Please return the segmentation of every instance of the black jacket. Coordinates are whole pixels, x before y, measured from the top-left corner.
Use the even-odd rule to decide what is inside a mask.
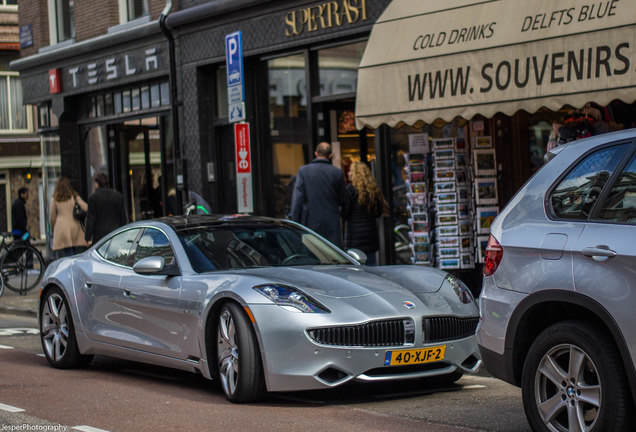
[[[345,250],[352,248],[356,248],[368,254],[379,250],[379,236],[377,224],[377,218],[381,216],[381,207],[378,214],[370,214],[366,209],[359,206],[358,201],[358,194],[351,183],[346,188],[347,198],[342,211],[342,215],[345,221]]]
[[[18,231],[17,235],[21,235],[28,231],[27,226],[27,219],[26,204],[25,200],[19,197],[13,201],[11,212],[12,212],[12,229],[17,232]]]
[[[85,240],[95,243],[111,231],[127,223],[127,215],[122,194],[114,189],[101,187],[88,198],[88,209],[86,223]]]
[[[332,165],[329,160],[322,158],[316,158],[311,163],[300,168],[296,177],[290,215],[291,219],[304,225],[321,235],[341,248],[342,244],[340,209],[345,200],[345,183],[343,171]]]

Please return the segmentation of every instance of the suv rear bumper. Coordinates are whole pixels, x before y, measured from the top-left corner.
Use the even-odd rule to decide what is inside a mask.
[[[516,382],[513,371],[512,364],[512,350],[505,350],[503,354],[500,354],[483,347],[484,346],[478,345],[482,359],[482,363],[490,375],[516,386],[520,386],[520,383]]]

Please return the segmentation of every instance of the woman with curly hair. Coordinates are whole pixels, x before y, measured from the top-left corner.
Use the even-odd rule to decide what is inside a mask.
[[[51,230],[53,234],[52,249],[57,258],[72,255],[81,252],[86,249],[87,243],[84,239],[84,230],[80,223],[73,215],[73,210],[76,202],[85,211],[87,211],[88,205],[73,188],[68,178],[64,177],[60,177],[55,187],[49,212],[49,218]]]
[[[377,265],[376,253],[379,249],[379,237],[376,219],[381,216],[388,216],[388,205],[379,188],[368,166],[364,162],[356,161],[351,164],[349,174],[350,184],[346,187],[347,199],[342,209],[342,215],[345,222],[345,249],[356,248],[368,255],[367,265]]]

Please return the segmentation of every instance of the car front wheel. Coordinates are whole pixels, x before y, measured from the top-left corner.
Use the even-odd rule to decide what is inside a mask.
[[[59,288],[53,288],[46,292],[40,305],[39,321],[41,342],[46,359],[53,367],[64,369],[65,368],[72,368],[86,365],[92,360],[93,356],[80,354],[77,344],[74,327],[71,314],[68,303],[62,292]]]
[[[565,321],[550,326],[539,335],[533,343],[527,355],[522,374],[522,397],[527,418],[533,430],[566,432],[581,431],[628,431],[630,395],[624,370],[618,351],[607,335],[597,327],[583,321]]]
[[[260,399],[264,390],[264,382],[259,349],[254,330],[245,312],[235,303],[229,302],[221,307],[218,320],[217,341],[217,356],[219,376],[223,390],[228,400],[235,403],[250,402]]]

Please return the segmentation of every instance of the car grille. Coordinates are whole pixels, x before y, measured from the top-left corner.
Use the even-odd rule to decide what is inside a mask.
[[[461,339],[474,335],[479,321],[479,317],[469,318],[445,317],[422,317],[423,335],[423,343],[431,343]]]
[[[374,347],[399,346],[411,344],[414,342],[414,325],[412,320],[408,319],[401,319],[399,320],[390,320],[376,321],[358,325],[317,328],[309,329],[308,333],[311,339],[319,344],[339,346]]]

